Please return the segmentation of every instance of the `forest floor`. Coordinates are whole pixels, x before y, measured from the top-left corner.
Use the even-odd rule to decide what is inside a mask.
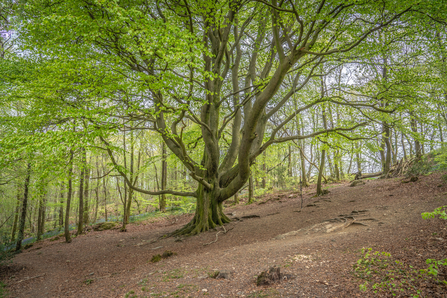
[[[441,178],[440,172],[427,176],[420,176],[417,182],[401,183],[402,178],[366,181],[365,185],[350,187],[347,182],[331,185],[329,194],[316,198],[313,186],[304,191],[304,208],[300,210],[300,195],[296,192],[281,192],[262,197],[250,205],[226,206],[225,213],[236,219],[222,228],[183,239],[169,238],[158,240],[160,236],[179,228],[191,219],[191,215],[179,216],[153,222],[141,222],[129,225],[126,233],[116,230],[96,231],[77,237],[68,245],[61,240],[56,241],[45,240],[16,256],[12,264],[0,271],[0,281],[7,284],[10,297],[241,297],[391,297],[391,292],[383,291],[375,294],[370,290],[362,292],[358,286],[365,282],[353,276],[353,265],[361,258],[361,248],[371,248],[375,251],[388,252],[406,268],[399,270],[403,274],[412,266],[417,269],[428,268],[424,261],[429,258],[438,259],[447,258],[447,233],[445,221],[438,219],[423,220],[420,214],[447,204],[447,185]],[[447,297],[447,286],[421,278],[414,282],[425,297]],[[273,266],[278,266],[287,278],[268,286],[256,286],[256,276]],[[151,257],[166,250],[174,251],[175,255],[155,263],[150,262]],[[209,277],[214,271],[229,272],[228,278],[218,279]],[[401,297],[410,297],[411,290],[403,289]],[[444,270],[438,278],[447,278]],[[260,217],[242,218],[250,215],[257,215]]]

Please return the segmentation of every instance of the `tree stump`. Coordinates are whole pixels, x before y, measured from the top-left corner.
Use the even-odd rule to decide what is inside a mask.
[[[257,278],[257,283],[256,281],[257,286],[266,285],[270,285],[280,280],[281,278],[280,268],[278,267],[271,267],[268,271],[264,271],[259,274]]]

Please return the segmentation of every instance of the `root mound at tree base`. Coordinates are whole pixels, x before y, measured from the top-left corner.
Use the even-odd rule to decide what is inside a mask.
[[[224,213],[220,211],[216,219],[213,220],[213,216],[209,215],[207,221],[201,216],[197,216],[197,212],[192,220],[187,224],[183,227],[175,231],[164,236],[164,237],[187,236],[191,236],[199,234],[208,231],[217,227],[218,226],[222,226],[227,223],[229,223],[232,221]]]

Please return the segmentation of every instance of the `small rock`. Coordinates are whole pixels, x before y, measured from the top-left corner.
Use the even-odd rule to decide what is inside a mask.
[[[206,289],[202,289],[202,292],[208,292],[208,290]]]

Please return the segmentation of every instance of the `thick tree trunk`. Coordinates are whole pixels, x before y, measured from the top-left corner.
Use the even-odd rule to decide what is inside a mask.
[[[65,240],[67,243],[71,243],[71,238],[69,229],[71,200],[72,196],[72,186],[73,166],[73,157],[74,153],[73,150],[70,150],[70,158],[68,174],[68,184],[67,199],[66,204],[65,219],[64,228]]]
[[[22,210],[21,214],[19,227],[17,241],[15,250],[20,251],[22,246],[22,242],[24,237],[24,233],[26,220],[27,210],[28,200],[29,188],[31,172],[31,163],[29,162],[27,166],[27,171],[25,179],[24,188],[24,192],[22,204]]]
[[[169,235],[174,236],[185,235],[189,236],[198,234],[209,230],[222,225],[231,221],[223,212],[223,206],[221,202],[218,202],[216,197],[213,191],[206,190],[204,186],[200,184],[197,191],[197,199],[196,209],[194,217],[187,225]]]

